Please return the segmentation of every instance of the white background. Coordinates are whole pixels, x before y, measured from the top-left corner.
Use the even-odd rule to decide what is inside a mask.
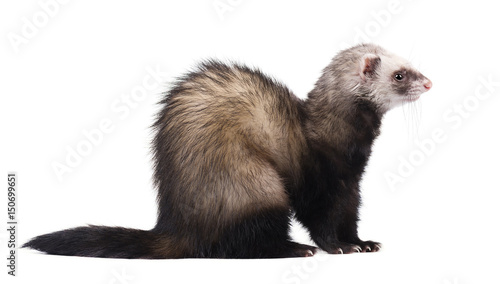
[[[19,244],[37,235],[80,225],[92,224],[150,229],[155,223],[156,213],[149,148],[152,124],[159,100],[171,80],[205,58],[233,59],[259,68],[285,83],[303,99],[332,57],[341,49],[364,40],[374,42],[412,61],[435,85],[418,103],[394,110],[387,114],[364,178],[360,230],[361,237],[382,242],[385,248],[377,254],[333,255],[320,254],[308,259],[250,260],[124,260],[50,256],[23,249],[18,252],[18,278],[8,277],[5,263],[7,234],[4,228],[1,232],[1,278],[11,283],[178,283],[182,282],[261,283],[499,283],[499,166],[500,73],[498,8],[486,1],[472,1],[467,5],[454,1],[351,1],[347,4],[333,1],[134,1],[70,1],[64,3],[41,1],[3,1],[0,8],[1,165],[0,172],[17,171],[19,176]],[[110,121],[113,128],[60,181],[53,168],[54,163],[64,164],[69,151],[88,140],[83,133],[98,128],[102,120]],[[295,225],[293,235],[298,241],[309,242],[306,232]],[[150,68],[162,71],[161,85],[148,78]],[[136,98],[126,113],[123,108],[133,92]],[[144,80],[150,85],[144,96],[138,96]],[[5,195],[0,210],[6,212]],[[485,80],[494,83],[488,89]]]

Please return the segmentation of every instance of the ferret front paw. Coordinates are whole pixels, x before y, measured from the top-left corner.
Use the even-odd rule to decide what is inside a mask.
[[[382,249],[382,244],[377,242],[369,241],[359,241],[361,242],[357,244],[362,248],[362,252],[376,252]]]
[[[359,253],[363,251],[363,249],[361,246],[354,244],[347,243],[341,242],[337,242],[335,243],[330,245],[324,250],[327,252],[331,254],[344,254]]]
[[[330,244],[327,248],[323,249],[327,252],[331,254],[347,254],[365,252],[375,252],[379,251],[382,247],[381,243],[370,241],[360,241],[353,244],[354,243],[338,242],[333,243],[335,244]]]

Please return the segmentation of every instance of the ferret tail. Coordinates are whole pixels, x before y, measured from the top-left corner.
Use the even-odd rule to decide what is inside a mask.
[[[55,232],[35,237],[22,246],[55,255],[76,256],[111,258],[127,258],[131,259],[135,258],[150,259],[173,258],[180,258],[185,257],[181,247],[173,242],[168,236],[150,231],[117,227],[89,226],[84,226]]]

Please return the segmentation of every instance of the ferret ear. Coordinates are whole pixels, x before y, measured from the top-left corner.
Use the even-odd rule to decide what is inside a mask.
[[[360,64],[359,74],[362,80],[366,81],[367,78],[371,78],[375,73],[380,66],[381,60],[379,56],[374,54],[369,53],[364,55],[361,59]]]

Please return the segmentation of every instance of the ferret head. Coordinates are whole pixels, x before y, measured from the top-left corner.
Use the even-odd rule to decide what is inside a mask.
[[[343,67],[344,70],[350,69],[356,71],[348,74],[344,74],[344,79],[349,82],[348,87],[361,99],[371,100],[374,103],[384,112],[404,103],[416,101],[421,95],[432,87],[432,82],[418,71],[406,60],[385,50],[378,46],[371,44],[363,44],[341,52],[337,57],[339,60],[336,67]]]

